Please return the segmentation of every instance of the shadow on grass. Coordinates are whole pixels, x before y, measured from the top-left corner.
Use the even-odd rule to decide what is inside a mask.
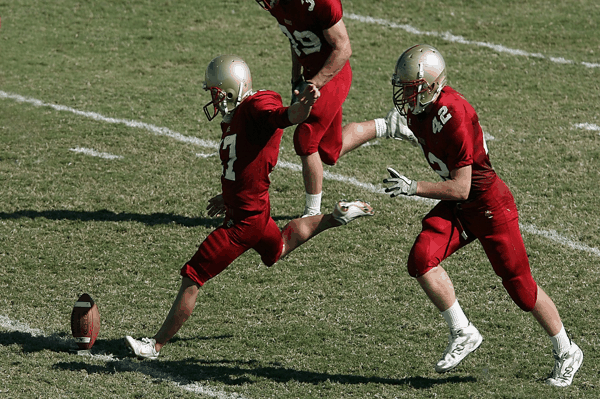
[[[435,378],[417,376],[399,379],[395,378],[346,374],[337,374],[299,370],[284,367],[276,363],[270,363],[264,365],[257,361],[227,360],[205,360],[191,359],[176,361],[161,359],[152,361],[148,360],[138,360],[130,357],[125,359],[108,361],[102,366],[95,364],[89,364],[84,361],[60,362],[55,364],[52,368],[61,370],[78,371],[85,370],[89,373],[112,373],[132,371],[142,373],[150,377],[173,382],[184,385],[197,383],[201,385],[212,382],[216,382],[230,386],[240,386],[255,383],[263,379],[269,380],[281,384],[292,382],[315,385],[326,383],[349,385],[373,384],[386,385],[409,386],[414,389],[428,389],[434,386],[442,384],[472,383],[477,382],[477,378],[470,376],[450,376]]]
[[[141,361],[131,358],[120,360],[108,361],[102,366],[95,364],[89,364],[83,361],[61,362],[55,364],[52,368],[61,370],[76,371],[85,370],[89,373],[113,373],[131,371],[139,372],[151,377],[173,382],[184,385],[197,383],[201,385],[212,382],[216,382],[231,386],[240,386],[255,383],[259,380],[264,379],[283,384],[290,382],[315,385],[330,383],[349,385],[376,384],[398,386],[408,386],[414,389],[428,389],[439,384],[473,383],[478,380],[471,376],[450,376],[435,378],[417,376],[399,379],[374,376],[366,376],[347,374],[333,374],[325,372],[316,372],[299,370],[283,367],[277,364],[262,365],[256,361],[219,360],[215,361],[197,360],[170,361],[162,359],[153,361]]]
[[[109,222],[137,222],[152,226],[156,225],[177,224],[182,226],[191,227],[201,226],[215,228],[221,225],[223,218],[190,217],[166,213],[141,214],[125,212],[117,213],[109,210],[87,211],[55,210],[38,211],[32,210],[21,210],[10,213],[0,212],[0,219],[5,220],[27,218],[31,219],[40,218],[51,220],[94,221]],[[274,216],[275,221],[284,220],[289,220],[293,217],[285,216]]]
[[[427,389],[439,384],[473,382],[477,381],[476,377],[466,376],[448,376],[437,378],[433,378],[417,376],[399,379],[384,377],[347,374],[334,374],[330,373],[305,371],[284,367],[277,363],[271,363],[264,365],[257,361],[218,360],[212,361],[191,358],[180,361],[162,361],[165,365],[174,370],[185,370],[185,374],[192,380],[201,381],[216,381],[228,384],[239,384],[252,383],[256,378],[267,379],[279,383],[297,382],[316,385],[328,382],[332,383],[349,385],[370,384],[397,385],[405,385],[417,389]]]
[[[71,335],[65,332],[57,333],[47,336],[40,336],[34,329],[30,332],[16,331],[0,331],[0,345],[5,346],[18,345],[24,353],[32,353],[47,350],[55,352],[70,352],[78,348]],[[125,344],[123,339],[106,339],[98,338],[90,351],[91,356],[102,356],[111,357],[118,361],[121,358],[130,357],[130,353]],[[180,341],[212,341],[232,338],[232,335],[222,335],[218,336],[214,336],[183,338],[174,338],[169,342],[174,343]]]
[[[478,381],[474,376],[449,376],[437,378],[417,376],[399,379],[384,377],[307,371],[288,368],[276,363],[263,363],[253,360],[248,361],[223,359],[219,360],[206,360],[195,358],[180,360],[169,360],[165,357],[152,361],[140,361],[131,356],[122,339],[98,339],[92,349],[90,355],[79,356],[73,351],[73,360],[57,362],[52,366],[54,370],[75,371],[86,371],[90,374],[113,374],[121,372],[138,372],[154,378],[181,384],[205,383],[213,381],[232,386],[254,383],[261,379],[265,379],[284,384],[290,382],[316,385],[324,383],[332,383],[349,385],[374,384],[409,386],[415,389],[427,389],[440,384],[470,383]],[[3,331],[0,335],[0,346],[19,345],[24,353],[29,353],[47,350],[60,353],[69,352],[77,348],[69,334],[60,333],[49,336],[41,336],[35,332]],[[209,341],[232,338],[231,334],[219,336],[198,337],[181,339],[174,338],[172,342],[191,340],[204,340]],[[93,362],[86,360],[92,358]]]

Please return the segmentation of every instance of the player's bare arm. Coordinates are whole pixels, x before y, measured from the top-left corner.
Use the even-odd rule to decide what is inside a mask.
[[[415,181],[399,173],[391,168],[387,168],[391,177],[383,180],[384,184],[392,184],[385,189],[385,193],[390,193],[391,197],[395,197],[399,195],[404,195],[409,196],[416,195],[427,198],[443,200],[460,201],[466,200],[469,196],[471,187],[472,171],[472,165],[463,167],[452,170],[449,178],[442,182]]]
[[[332,51],[321,70],[312,78],[309,80],[319,88],[323,87],[326,84],[341,70],[349,59],[352,53],[350,41],[345,25],[341,19],[332,27],[323,31],[325,39],[332,47]]]
[[[450,171],[450,179],[440,182],[435,182],[419,181],[417,185],[417,190],[416,195],[423,197],[434,199],[444,200],[463,201],[467,199],[469,195],[471,186],[472,166],[470,165]]]

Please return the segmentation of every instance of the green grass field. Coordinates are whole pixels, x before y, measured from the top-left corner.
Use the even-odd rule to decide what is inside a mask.
[[[446,345],[447,325],[405,269],[406,257],[431,202],[387,197],[377,190],[388,165],[415,179],[436,180],[419,151],[402,142],[380,140],[343,157],[324,183],[323,211],[342,198],[369,200],[377,215],[322,234],[270,269],[261,264],[259,256],[249,251],[202,289],[194,315],[154,362],[130,358],[122,340],[125,335],[150,336],[160,327],[180,284],[179,269],[220,220],[206,217],[207,200],[219,192],[221,170],[214,146],[220,138],[219,123],[207,121],[201,108],[210,99],[202,89],[205,67],[217,54],[232,53],[244,57],[253,72],[255,89],[272,88],[289,101],[289,45],[272,18],[251,0],[153,2],[140,0],[103,2],[0,0],[0,398],[496,398],[594,398],[599,396],[600,242],[600,86],[600,4],[590,0],[541,1],[344,1],[345,21],[352,42],[354,81],[344,109],[346,123],[384,116],[392,105],[391,75],[398,55],[411,44],[426,42],[439,48],[447,61],[450,84],[465,95],[478,111],[488,142],[492,163],[516,197],[534,277],[556,302],[569,334],[585,352],[585,360],[571,387],[558,390],[542,384],[553,365],[550,342],[533,318],[513,305],[478,244],[469,246],[444,262],[463,308],[485,337],[483,345],[453,372],[439,376],[432,368]],[[301,174],[289,164],[299,164],[288,128],[282,142],[281,164],[272,175],[272,213],[280,227],[303,210],[304,198]],[[103,324],[91,356],[73,355],[69,320],[74,301],[84,292],[91,294],[99,306]]]

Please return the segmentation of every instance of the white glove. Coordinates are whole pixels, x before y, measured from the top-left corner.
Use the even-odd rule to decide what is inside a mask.
[[[418,141],[413,132],[408,128],[406,118],[399,113],[395,106],[389,112],[385,119],[387,128],[386,136],[389,138],[394,138],[400,140],[405,140],[409,142],[414,146],[418,146]]]
[[[417,181],[408,178],[400,174],[392,168],[388,167],[387,170],[392,178],[387,178],[383,180],[383,183],[392,183],[393,185],[386,188],[385,191],[387,193],[391,193],[391,198],[395,197],[401,194],[403,195],[410,196],[415,195],[417,191]]]

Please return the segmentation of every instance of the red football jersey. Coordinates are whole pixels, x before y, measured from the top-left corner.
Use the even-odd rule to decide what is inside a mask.
[[[258,91],[238,105],[230,122],[222,121],[221,126],[223,134],[220,144],[220,157],[223,168],[221,180],[224,200],[227,207],[235,215],[242,211],[240,216],[247,216],[268,210],[269,204],[269,197],[268,190],[270,183],[269,175],[277,163],[281,138],[285,127],[291,126],[287,113],[287,107],[283,107],[280,94],[271,91]]]
[[[488,156],[488,150],[478,117],[474,109],[462,95],[447,85],[442,91],[430,112],[424,114],[414,115],[409,111],[407,118],[408,125],[417,138],[426,158],[433,169],[445,180],[449,178],[452,170],[470,165],[472,166],[472,180],[469,200],[484,192],[492,185],[497,177]]]
[[[292,47],[298,57],[301,64],[304,68],[304,76],[308,80],[320,70],[331,53],[332,48],[323,35],[323,31],[330,28],[342,19],[343,13],[341,0],[291,0],[287,2],[280,1],[270,12],[277,20],[282,31],[289,39]]]

